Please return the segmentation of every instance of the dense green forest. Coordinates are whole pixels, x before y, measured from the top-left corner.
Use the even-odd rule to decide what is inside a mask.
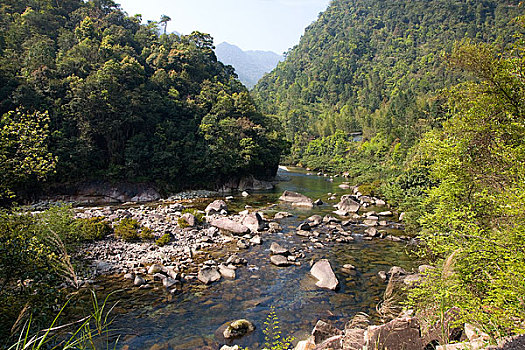
[[[217,61],[211,36],[198,32],[185,36],[163,34],[157,21],[142,25],[140,16],[130,17],[111,0],[84,1],[80,0],[1,0],[0,5],[0,110],[3,137],[0,147],[1,189],[3,197],[34,189],[47,178],[47,184],[76,182],[94,179],[151,182],[165,188],[177,189],[186,186],[212,186],[234,177],[256,174],[260,177],[271,177],[276,170],[281,152],[285,146],[276,121],[259,113],[246,89],[238,80],[232,68]]]
[[[288,52],[286,60],[258,83],[253,92],[264,111],[279,116],[293,145],[288,162],[326,171],[348,173],[364,192],[386,197],[391,204],[406,212],[405,224],[419,242],[417,252],[422,259],[437,267],[423,283],[410,291],[405,306],[415,309],[419,317],[432,321],[441,318],[450,307],[458,307],[462,321],[477,324],[495,338],[525,331],[524,287],[525,265],[524,217],[525,195],[525,133],[524,34],[523,8],[518,1],[460,1],[442,0],[420,1],[334,0],[326,11],[306,31],[300,43]],[[353,141],[353,132],[363,132],[363,141]]]
[[[456,41],[469,37],[478,41],[504,44],[512,40],[516,27],[511,22],[521,11],[518,7],[519,1],[485,1],[451,0],[410,1],[335,0],[305,32],[299,44],[287,53],[287,58],[272,72],[261,79],[253,93],[264,112],[278,116],[282,122],[289,140],[294,142],[288,162],[328,171],[350,171],[353,177],[363,175],[365,181],[389,172],[391,166],[399,168],[408,150],[429,129],[440,124],[443,118],[443,98],[436,91],[457,82],[464,76],[460,73],[447,68],[447,56]],[[355,145],[348,133],[364,132],[365,143]],[[385,167],[386,160],[391,162]]]

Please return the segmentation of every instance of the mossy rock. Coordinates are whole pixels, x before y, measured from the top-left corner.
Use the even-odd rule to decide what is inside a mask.
[[[228,327],[224,330],[223,335],[225,339],[229,339],[238,338],[242,337],[249,333],[253,332],[255,330],[255,326],[249,321],[245,319],[242,319],[231,322]]]

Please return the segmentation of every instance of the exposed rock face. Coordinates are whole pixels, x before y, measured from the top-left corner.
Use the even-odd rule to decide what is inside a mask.
[[[315,344],[320,344],[326,340],[334,336],[338,336],[342,335],[342,331],[327,323],[321,320],[319,320],[314,328],[312,332],[314,339]]]
[[[199,280],[200,281],[205,284],[209,284],[214,282],[220,280],[221,276],[217,268],[213,267],[204,267],[198,272],[198,276],[197,276]]]
[[[112,184],[108,182],[100,181],[94,181],[92,182],[82,183],[68,187],[55,189],[62,201],[69,202],[74,202],[84,204],[93,204],[116,203],[135,202],[140,203],[156,201],[161,198],[160,194],[152,187],[147,184],[120,183],[116,184]]]
[[[360,207],[360,203],[357,202],[352,199],[350,195],[346,195],[342,196],[340,201],[335,207],[341,211],[347,212],[350,213],[356,213],[359,211]]]
[[[255,330],[255,326],[249,321],[245,319],[242,319],[231,322],[229,326],[224,330],[223,335],[225,339],[239,338]]]
[[[224,184],[219,190],[221,192],[230,192],[238,190],[238,191],[255,190],[270,190],[274,187],[273,183],[266,181],[256,179],[252,176],[247,176],[249,177],[244,177],[240,179],[233,179]]]
[[[333,271],[329,261],[325,259],[322,259],[315,263],[310,270],[311,274],[319,280],[316,284],[318,287],[332,290],[336,290],[339,284],[338,280]]]
[[[311,199],[306,196],[299,193],[294,192],[290,191],[285,191],[282,195],[279,199],[279,200],[290,203],[294,206],[302,207],[313,208],[313,203],[312,199]]]
[[[377,326],[371,326],[368,328],[367,341],[367,345],[377,347],[378,349],[401,350],[423,349],[424,345],[420,336],[420,329],[418,320],[413,317],[406,317],[404,318],[397,318],[383,325]]]
[[[226,203],[222,200],[215,200],[215,201],[211,203],[206,207],[205,211],[206,215],[211,215],[220,213],[224,210],[226,210],[226,212],[228,208]]]
[[[219,219],[215,219],[211,220],[210,224],[215,227],[216,227],[222,230],[228,231],[232,233],[242,235],[250,232],[249,228],[240,223],[227,218],[217,218]]]

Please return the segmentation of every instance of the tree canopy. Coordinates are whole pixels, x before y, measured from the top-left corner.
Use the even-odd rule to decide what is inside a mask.
[[[232,68],[218,62],[213,51],[213,40],[209,34],[197,32],[184,36],[160,34],[159,22],[141,23],[141,17],[130,17],[111,0],[67,0],[61,1],[35,0],[14,1],[2,0],[0,8],[0,115],[20,109],[35,117],[32,123],[38,123],[36,116],[45,115],[49,117],[42,149],[53,154],[56,173],[48,179],[50,184],[76,182],[94,179],[149,182],[171,189],[195,186],[210,187],[234,177],[255,174],[263,177],[275,174],[282,150],[286,147],[276,122],[258,111],[246,89],[238,80]],[[164,18],[160,21],[165,25],[168,19]]]

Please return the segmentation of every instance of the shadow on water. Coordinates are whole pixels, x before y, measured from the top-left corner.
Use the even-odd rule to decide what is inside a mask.
[[[310,215],[331,213],[334,202],[328,201],[328,193],[337,192],[338,196],[347,193],[338,187],[344,180],[337,177],[332,183],[326,178],[308,174],[300,169],[279,172],[286,180],[279,183],[274,191],[254,194],[246,198],[238,196],[228,205],[235,211],[243,210],[246,205],[256,208],[265,207],[268,215],[278,211],[289,211],[295,216],[281,220],[284,233],[276,234],[262,233],[263,244],[238,253],[248,260],[248,266],[238,269],[236,280],[223,280],[210,286],[205,286],[195,283],[185,287],[183,293],[172,297],[161,289],[145,291],[128,288],[113,294],[113,300],[119,300],[113,328],[119,329],[121,335],[119,347],[133,349],[217,349],[226,342],[216,337],[217,329],[226,322],[241,318],[250,319],[258,327],[254,333],[233,343],[253,349],[261,349],[264,342],[264,322],[272,306],[276,309],[283,335],[291,335],[300,340],[306,338],[318,319],[330,320],[341,326],[358,312],[365,312],[373,316],[386,286],[377,276],[377,272],[397,265],[409,269],[415,266],[412,258],[405,253],[407,248],[404,244],[385,240],[363,241],[359,235],[353,243],[325,243],[323,248],[315,248],[309,241],[294,234],[293,228]],[[315,285],[315,279],[309,274],[310,260],[328,258],[340,282],[340,289],[336,292],[318,289]],[[300,260],[301,266],[275,267],[269,263],[269,248],[272,242],[277,242],[285,247],[304,252],[305,258]],[[278,198],[284,190],[300,192],[314,199],[321,198],[326,204],[311,210],[297,209],[278,203]],[[129,285],[129,282],[115,283],[115,279],[100,280],[100,288],[107,292]],[[356,265],[358,273],[354,276],[347,275],[341,269],[344,264]],[[227,252],[210,252],[219,256]],[[356,234],[365,228],[355,228]]]

